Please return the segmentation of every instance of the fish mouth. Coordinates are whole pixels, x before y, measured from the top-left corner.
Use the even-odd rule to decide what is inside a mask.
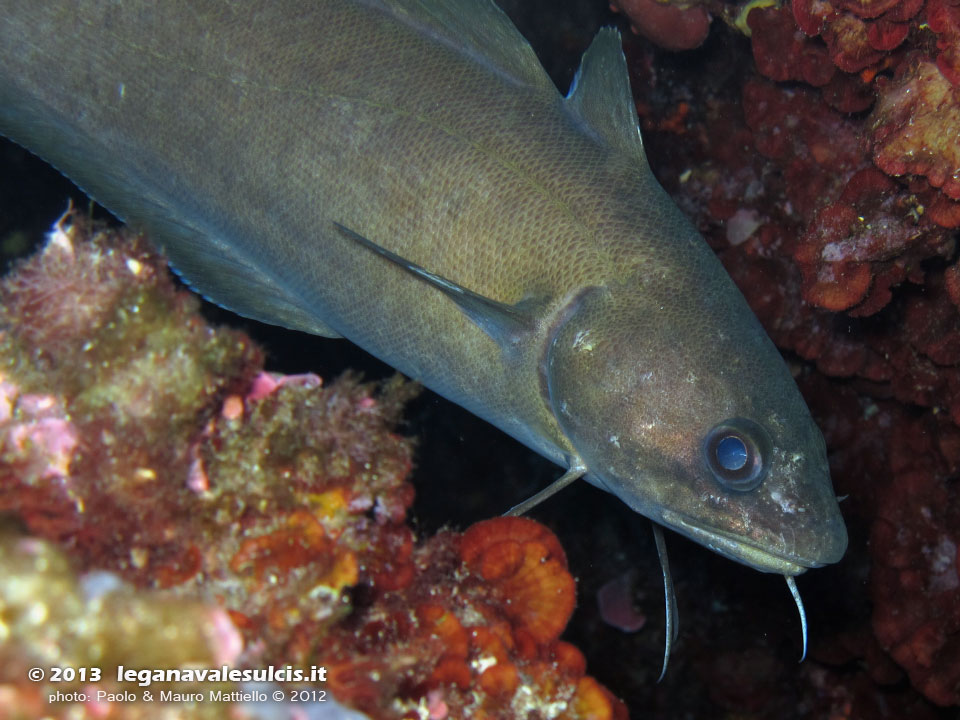
[[[721,530],[703,527],[678,513],[665,509],[661,513],[662,521],[669,527],[717,553],[725,557],[763,572],[785,575],[799,575],[811,568],[822,567],[825,563],[809,560],[792,555],[772,553],[746,537]]]

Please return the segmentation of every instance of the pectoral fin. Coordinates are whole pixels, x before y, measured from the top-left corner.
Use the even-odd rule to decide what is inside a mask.
[[[521,516],[545,500],[551,497],[578,479],[584,476],[588,471],[586,466],[577,458],[571,465],[568,471],[555,481],[531,497],[508,510],[503,516]]]
[[[533,298],[526,298],[513,305],[500,302],[478,294],[424,268],[392,252],[354,231],[334,221],[337,229],[348,238],[383,257],[402,269],[440,291],[453,301],[468,318],[503,348],[508,351],[533,330],[537,311],[545,304]]]

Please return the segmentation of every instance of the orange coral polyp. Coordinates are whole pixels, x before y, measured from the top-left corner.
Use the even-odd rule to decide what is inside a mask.
[[[453,657],[446,657],[439,662],[430,677],[430,685],[443,684],[452,684],[456,685],[462,689],[466,689],[470,687],[472,678],[470,670],[466,663],[461,659]]]
[[[292,568],[299,567],[326,557],[330,549],[331,543],[327,537],[323,526],[307,511],[298,511],[291,514],[286,520],[283,527],[271,533],[247,539],[231,559],[230,566],[233,571],[239,573],[252,569],[258,581],[262,581],[267,572],[273,570],[285,575]]]
[[[455,615],[442,606],[425,604],[417,608],[416,613],[425,631],[439,639],[443,644],[445,655],[463,659],[468,655],[470,642],[467,632]]]
[[[477,682],[480,689],[490,695],[497,697],[507,697],[513,695],[519,684],[519,674],[515,665],[511,663],[500,663],[490,667],[481,674]]]
[[[539,543],[532,543],[524,547],[524,563],[513,576],[501,584],[511,601],[506,607],[508,617],[517,622],[541,644],[555,640],[566,626],[575,606],[575,581],[566,569],[565,565],[544,555],[544,546]]]
[[[166,588],[181,584],[195,576],[202,568],[202,555],[199,549],[194,545],[189,545],[174,562],[158,568],[155,572],[155,584],[161,588]]]
[[[476,569],[485,580],[492,581],[515,574],[522,565],[524,557],[523,545],[513,541],[505,541],[489,548],[478,559]]]
[[[339,590],[345,587],[349,587],[357,584],[359,580],[359,563],[356,555],[353,551],[345,550],[341,552],[337,552],[333,567],[321,578],[321,582],[329,587]]]
[[[552,657],[557,668],[562,672],[576,678],[583,676],[586,671],[586,660],[582,652],[575,646],[566,642],[561,641],[556,643],[552,649]]]
[[[568,564],[562,546],[556,536],[546,527],[536,521],[520,517],[502,517],[476,523],[465,531],[461,540],[460,553],[462,559],[470,565],[481,554],[493,546],[509,540],[524,544],[530,541],[538,541],[543,543],[551,558],[558,559],[565,569]]]
[[[529,519],[508,517],[477,523],[465,532],[461,542],[460,555],[471,571],[490,583],[498,594],[504,598],[503,610],[514,626],[517,643],[528,638],[540,646],[556,640],[567,624],[575,605],[575,581],[567,570],[566,558],[558,539],[545,527]]]
[[[506,661],[515,644],[508,629],[502,629],[498,627],[470,627],[470,645],[478,656],[486,656],[495,658],[499,662]]]
[[[344,514],[349,511],[350,492],[348,488],[342,487],[338,487],[327,491],[310,495],[310,502],[319,514],[323,517],[328,518],[332,518],[340,514]]]
[[[584,720],[625,720],[628,716],[626,709],[621,702],[611,695],[603,686],[590,676],[584,676],[578,683],[575,696],[572,703],[573,717],[580,718]]]

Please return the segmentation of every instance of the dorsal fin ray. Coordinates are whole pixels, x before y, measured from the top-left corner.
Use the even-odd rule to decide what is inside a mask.
[[[625,57],[622,50],[619,31],[614,28],[602,28],[584,54],[564,103],[566,109],[584,129],[596,135],[612,148],[632,156],[643,166],[647,165],[638,123],[638,117],[630,88],[628,71]]]
[[[510,351],[525,336],[534,329],[536,312],[544,304],[533,299],[525,299],[512,305],[493,300],[463,287],[412,262],[392,252],[354,231],[334,221],[335,227],[347,237],[388,260],[407,272],[442,292],[456,304],[465,315],[506,351]]]
[[[438,41],[457,51],[467,55],[480,64],[491,68],[516,83],[530,86],[556,93],[556,89],[544,70],[532,48],[501,9],[491,0],[362,0],[369,6],[381,8],[407,25],[429,33]]]

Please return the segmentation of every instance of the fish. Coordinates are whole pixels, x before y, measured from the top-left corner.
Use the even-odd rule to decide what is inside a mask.
[[[343,337],[497,427],[566,470],[561,478],[511,512],[520,514],[580,477],[611,494],[654,523],[667,600],[667,635],[662,678],[676,631],[675,602],[661,527],[669,528],[736,562],[785,577],[800,612],[806,652],[806,620],[794,576],[842,559],[848,537],[831,483],[825,443],[781,356],[704,240],[657,182],[646,159],[618,31],[603,28],[587,49],[567,95],[559,93],[523,36],[491,0],[266,0],[64,1],[2,0],[0,30],[0,132],[56,167],[125,222],[148,232],[187,283],[210,300],[249,318],[327,337]]]

